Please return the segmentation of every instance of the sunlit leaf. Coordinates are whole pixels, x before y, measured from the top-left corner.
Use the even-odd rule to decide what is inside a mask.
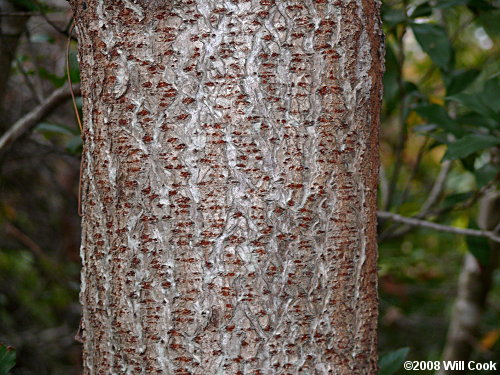
[[[402,368],[403,363],[405,360],[409,352],[409,348],[405,347],[407,348],[402,348],[388,353],[381,357],[379,361],[379,369],[380,367],[379,375],[392,375]]]
[[[477,134],[470,134],[465,136],[453,143],[448,144],[448,148],[443,160],[453,160],[465,158],[475,152],[495,146],[500,144],[500,138],[489,135]]]
[[[430,56],[433,62],[441,68],[445,70],[447,69],[450,62],[452,53],[451,46],[444,28],[438,25],[429,23],[424,23],[420,24],[414,23],[411,26],[416,39],[423,50],[425,52]]]

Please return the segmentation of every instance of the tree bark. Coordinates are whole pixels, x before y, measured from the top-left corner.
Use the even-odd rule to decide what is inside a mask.
[[[83,306],[82,331],[85,374],[377,374],[377,305],[376,188],[378,173],[378,133],[383,51],[378,2],[371,0],[346,1],[198,0],[146,1],[72,1],[78,35],[84,112],[82,273],[81,302]]]

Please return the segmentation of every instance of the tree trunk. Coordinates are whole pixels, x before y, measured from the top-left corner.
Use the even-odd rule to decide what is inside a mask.
[[[376,189],[378,173],[378,132],[383,58],[378,3],[372,0],[344,1],[201,0],[141,1],[72,1],[78,33],[84,110],[82,284],[84,368],[86,374],[377,374]]]

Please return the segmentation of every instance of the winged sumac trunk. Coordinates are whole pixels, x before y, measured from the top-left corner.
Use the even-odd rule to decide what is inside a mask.
[[[376,189],[378,165],[377,139],[381,91],[382,55],[378,2],[371,0],[344,1],[198,0],[148,1],[72,0],[78,34],[84,111],[82,282],[84,365],[86,374],[375,374],[377,305],[376,282]]]

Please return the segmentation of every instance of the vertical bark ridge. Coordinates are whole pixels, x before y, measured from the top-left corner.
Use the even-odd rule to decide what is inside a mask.
[[[85,373],[92,374],[376,374],[376,283],[375,194],[378,169],[377,142],[381,79],[381,41],[377,3],[371,0],[333,1],[322,0],[294,1],[253,0],[211,1],[180,0],[157,2],[88,0],[84,8],[81,1],[72,1],[78,28],[84,102],[84,210],[82,246],[82,290]]]

